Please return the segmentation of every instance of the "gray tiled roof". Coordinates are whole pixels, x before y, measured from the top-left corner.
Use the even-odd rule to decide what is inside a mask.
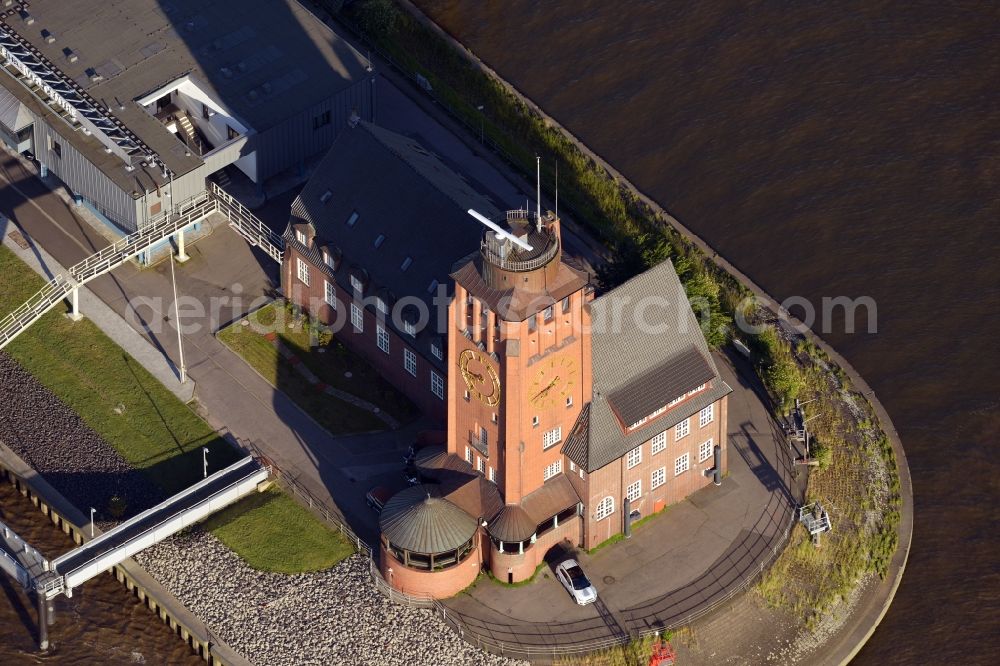
[[[361,266],[371,280],[365,296],[387,289],[398,299],[413,296],[433,307],[434,290],[428,291],[433,282],[448,286],[448,275],[455,261],[479,246],[482,226],[466,213],[470,207],[499,220],[500,212],[468,183],[415,140],[363,122],[342,132],[293,205],[290,224],[284,236],[297,250],[312,257],[312,263],[351,293],[349,271]],[[433,308],[430,328],[419,334],[413,345],[434,364],[441,364],[429,354],[430,343],[441,332],[434,330],[436,319]],[[312,222],[318,240],[311,250],[296,242],[291,225]],[[341,254],[342,260],[336,272],[323,265],[320,246],[329,246]],[[353,226],[346,223],[357,212]],[[375,243],[379,236],[385,237],[377,248]]]
[[[432,485],[419,485],[406,488],[395,495],[384,505],[379,521],[381,532],[392,544],[407,551],[425,554],[443,553],[460,547],[472,538],[478,528],[476,520],[449,500],[441,498],[438,488]]]
[[[623,424],[629,425],[634,423],[689,391],[712,380],[716,372],[695,345],[691,345],[688,349],[649,370],[606,397]]]
[[[732,391],[722,380],[672,263],[666,260],[590,303],[593,322],[592,337],[593,397],[562,448],[563,453],[589,472],[600,469],[663,430],[670,428]],[[710,383],[709,389],[682,402],[645,426],[626,434],[612,406],[614,399],[631,414],[655,403],[645,415],[682,393],[703,383]],[[676,371],[679,380],[668,377],[671,370]],[[629,419],[631,423],[640,420],[640,416]]]

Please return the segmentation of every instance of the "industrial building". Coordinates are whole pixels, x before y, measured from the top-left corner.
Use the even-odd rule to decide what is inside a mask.
[[[727,466],[727,397],[732,389],[723,381],[672,264],[667,261],[598,297],[588,275],[563,253],[560,221],[555,214],[523,209],[503,213],[416,141],[363,122],[343,132],[294,205],[287,230],[282,280],[287,297],[331,327],[339,340],[362,354],[422,408],[447,423],[447,445],[421,449],[414,461],[424,484],[400,492],[387,502],[380,516],[382,574],[393,587],[409,593],[446,597],[466,588],[485,567],[499,580],[515,582],[530,578],[549,548],[562,541],[589,548],[627,529],[635,519],[655,512],[722,478]],[[421,321],[406,313],[424,303],[431,315]],[[486,229],[467,213],[472,208],[488,221]]]
[[[34,155],[43,176],[54,173],[82,203],[124,231],[134,231],[205,191],[208,176],[234,168],[263,190],[268,179],[291,170],[303,171],[306,159],[327,150],[350,117],[372,118],[374,89],[370,61],[295,0],[34,0],[17,3],[7,0],[0,5],[0,50],[5,72],[0,77],[0,138],[13,150]]]

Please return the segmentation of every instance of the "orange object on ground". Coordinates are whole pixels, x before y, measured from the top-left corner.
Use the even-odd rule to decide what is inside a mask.
[[[669,641],[659,639],[654,643],[648,666],[669,666],[675,664],[676,660],[676,655]]]

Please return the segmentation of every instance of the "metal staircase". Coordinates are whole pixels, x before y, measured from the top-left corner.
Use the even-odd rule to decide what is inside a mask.
[[[252,246],[258,247],[277,262],[282,262],[284,239],[270,229],[237,200],[216,184],[211,182],[209,189],[180,204],[176,213],[166,211],[155,217],[145,227],[125,237],[68,269],[69,276],[57,275],[28,301],[13,312],[0,320],[0,350],[62,300],[70,297],[73,316],[78,316],[78,289],[88,282],[114,269],[160,242],[217,211],[226,215],[230,225]]]
[[[181,204],[181,211],[176,214],[164,213],[153,219],[151,223],[142,229],[120,239],[113,244],[68,269],[69,276],[57,275],[23,305],[0,321],[0,349],[6,346],[29,326],[68,296],[72,298],[73,312],[77,312],[78,287],[114,269],[177,232],[197,222],[216,210],[216,203],[207,191]]]
[[[210,192],[218,205],[217,209],[226,215],[232,228],[238,232],[250,245],[258,247],[277,262],[281,264],[285,242],[283,237],[273,231],[269,228],[247,208],[213,181],[210,185]]]

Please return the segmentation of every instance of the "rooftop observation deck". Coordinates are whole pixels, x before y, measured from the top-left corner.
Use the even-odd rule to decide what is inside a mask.
[[[481,242],[481,254],[484,260],[507,271],[518,272],[526,272],[535,270],[549,263],[559,251],[559,238],[546,228],[538,229],[538,217],[535,212],[524,209],[506,211],[506,220],[512,234],[526,242],[532,249],[526,249],[488,229],[484,232]],[[544,216],[542,222],[551,221],[556,218]]]

